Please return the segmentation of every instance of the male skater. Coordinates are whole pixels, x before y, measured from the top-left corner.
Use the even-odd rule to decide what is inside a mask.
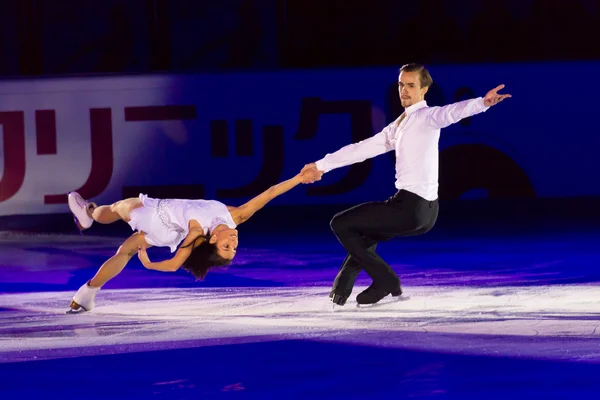
[[[357,304],[372,304],[378,302],[387,295],[400,296],[402,292],[399,277],[375,251],[377,243],[399,236],[409,236],[423,234],[432,229],[438,216],[438,146],[440,130],[463,119],[485,111],[511,95],[498,93],[505,85],[492,89],[482,98],[471,99],[440,107],[429,107],[424,98],[433,81],[426,68],[418,64],[406,64],[399,70],[398,87],[401,104],[405,110],[397,119],[377,134],[358,143],[348,145],[314,163],[308,164],[302,170],[315,169],[323,173],[371,158],[394,149],[396,158],[396,183],[397,193],[386,201],[370,202],[358,205],[335,215],[330,224],[332,230],[348,254],[334,281],[330,297],[335,304],[344,305],[350,295],[359,272],[364,269],[372,280],[372,284],[357,296]]]

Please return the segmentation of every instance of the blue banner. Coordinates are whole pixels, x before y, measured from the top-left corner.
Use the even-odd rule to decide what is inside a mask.
[[[31,80],[5,82],[0,88],[0,122],[3,134],[0,146],[0,215],[66,212],[66,192],[76,190],[98,202],[111,202],[143,191],[158,197],[214,197],[234,206],[298,172],[303,166],[343,146],[375,134],[401,113],[397,91],[398,68],[272,72]],[[599,196],[600,190],[595,183],[600,167],[596,155],[600,140],[594,119],[597,105],[594,95],[600,91],[599,63],[560,63],[439,66],[429,68],[435,83],[425,98],[432,107],[482,95],[501,83],[512,97],[488,111],[443,129],[440,142],[440,199],[452,199],[479,196],[499,198]],[[394,192],[394,162],[392,153],[327,173],[319,183],[300,187],[275,200],[275,204],[344,204],[386,198]]]

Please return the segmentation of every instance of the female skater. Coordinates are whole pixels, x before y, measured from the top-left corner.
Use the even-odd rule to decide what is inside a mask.
[[[214,200],[154,199],[142,194],[137,198],[124,199],[111,205],[99,206],[85,200],[76,192],[71,192],[68,197],[69,207],[74,216],[76,222],[81,230],[91,227],[94,221],[104,224],[109,224],[119,220],[127,222],[136,233],[131,236],[122,244],[114,255],[102,265],[94,277],[80,288],[72,299],[69,312],[78,311],[90,311],[94,306],[94,300],[97,293],[102,286],[121,272],[133,255],[137,253],[142,264],[149,269],[170,272],[183,268],[199,279],[204,279],[209,269],[230,264],[236,254],[238,243],[238,232],[235,228],[247,220],[270,201],[301,183],[311,183],[320,179],[320,172],[306,171],[290,179],[273,186],[240,207],[227,206]],[[171,259],[158,262],[151,262],[146,251],[147,246],[168,246],[174,255]]]

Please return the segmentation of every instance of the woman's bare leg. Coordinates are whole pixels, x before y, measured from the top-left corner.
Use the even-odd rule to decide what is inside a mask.
[[[136,254],[138,247],[145,245],[145,239],[144,234],[135,233],[124,242],[118,249],[116,254],[104,263],[93,278],[88,282],[81,286],[73,298],[70,304],[70,312],[85,310],[89,311],[94,308],[95,296],[102,286],[121,272],[134,254]]]
[[[115,255],[106,261],[100,268],[92,279],[86,283],[82,285],[73,298],[70,305],[70,312],[84,310],[89,311],[94,308],[94,299],[98,291],[104,284],[117,275],[123,270],[131,258],[136,254],[139,247],[151,247],[146,243],[144,234],[136,232],[131,236],[120,246]],[[88,214],[88,217],[99,223],[108,224],[121,219],[127,222],[131,221],[130,212],[135,209],[144,206],[138,198],[130,198],[119,201],[109,206],[98,206],[93,203],[89,203],[84,211]],[[79,198],[75,200],[81,201],[80,195]]]
[[[93,278],[88,282],[81,286],[73,298],[70,304],[70,312],[79,311],[82,307],[86,312],[94,308],[94,300],[97,293],[103,285],[122,271],[133,255],[137,253],[138,248],[146,243],[143,234],[135,233],[124,242],[117,251],[117,253],[104,263]]]
[[[131,236],[120,246],[115,255],[106,261],[100,268],[92,279],[87,283],[91,287],[100,287],[120,273],[129,261],[137,252],[139,247],[144,246],[149,247],[151,246],[145,243],[144,235],[136,232]]]
[[[111,205],[97,206],[93,203],[90,203],[91,206],[89,210],[91,217],[97,222],[104,224],[109,224],[121,219],[126,222],[130,222],[130,212],[131,210],[144,206],[139,198],[128,198],[114,203]]]

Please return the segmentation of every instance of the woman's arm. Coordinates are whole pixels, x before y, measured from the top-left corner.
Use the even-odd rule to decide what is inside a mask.
[[[151,262],[144,247],[140,247],[138,250],[138,257],[145,268],[165,272],[175,272],[180,268],[190,255],[193,250],[192,246],[189,245],[199,237],[205,235],[201,227],[191,229],[179,248],[177,250],[174,256],[170,259],[158,262]],[[203,237],[200,241],[206,240]],[[193,225],[191,221],[189,225]],[[194,222],[199,225],[195,220]]]
[[[248,220],[255,213],[266,205],[270,201],[280,195],[285,193],[301,183],[308,183],[313,181],[320,176],[320,172],[313,170],[307,170],[297,175],[292,178],[275,185],[271,187],[259,195],[255,197],[243,205],[232,210],[230,212],[235,223],[238,225]]]

